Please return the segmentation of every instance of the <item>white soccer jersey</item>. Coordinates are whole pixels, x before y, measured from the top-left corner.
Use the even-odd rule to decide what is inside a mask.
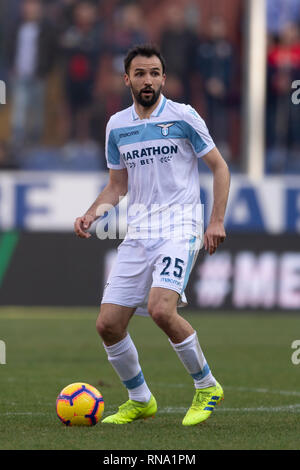
[[[203,120],[191,106],[174,102],[161,95],[159,104],[148,119],[140,119],[135,110],[134,104],[130,107],[113,115],[108,122],[106,132],[106,156],[108,168],[117,170],[127,168],[128,174],[128,212],[127,216],[128,232],[138,238],[153,238],[157,236],[167,236],[172,232],[176,231],[184,236],[197,235],[203,222],[200,207],[200,188],[197,159],[207,154],[215,145]]]

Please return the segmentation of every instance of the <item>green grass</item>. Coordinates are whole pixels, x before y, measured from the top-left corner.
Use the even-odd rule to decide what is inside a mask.
[[[159,409],[155,419],[133,423],[126,426],[97,425],[90,428],[68,428],[59,421],[55,412],[55,398],[65,385],[77,381],[87,382],[97,387],[103,394],[105,403],[105,416],[113,411],[127,399],[127,394],[107,360],[104,350],[95,330],[96,309],[30,308],[12,308],[0,308],[0,338],[6,342],[7,364],[0,366],[0,449],[67,449],[144,450],[247,449],[300,449],[300,367],[291,363],[291,341],[300,338],[300,316],[292,315],[210,313],[184,314],[198,332],[200,342],[213,373],[224,387],[225,399],[205,424],[190,428],[183,427],[181,421],[193,398],[193,383],[170,346],[166,337],[149,318],[134,317],[129,330],[139,352],[140,360],[146,380],[157,400]]]

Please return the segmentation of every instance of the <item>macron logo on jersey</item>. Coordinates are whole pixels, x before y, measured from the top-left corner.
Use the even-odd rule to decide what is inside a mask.
[[[134,135],[138,135],[139,133],[138,129],[133,131],[119,134],[119,138],[123,138],[128,137]]]

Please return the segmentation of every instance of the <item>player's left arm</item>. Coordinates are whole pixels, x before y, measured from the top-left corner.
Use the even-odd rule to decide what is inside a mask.
[[[212,211],[209,223],[204,236],[204,246],[211,256],[215,252],[219,245],[225,240],[226,236],[224,225],[224,218],[228,199],[230,183],[230,175],[228,167],[225,161],[216,147],[215,147],[202,157],[203,160],[212,172],[213,176],[213,193],[214,199]]]

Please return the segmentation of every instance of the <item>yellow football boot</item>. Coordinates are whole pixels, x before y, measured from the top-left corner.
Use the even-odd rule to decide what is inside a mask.
[[[119,411],[115,414],[109,416],[103,419],[101,423],[124,424],[129,423],[136,420],[141,419],[146,419],[150,417],[154,417],[157,410],[157,404],[155,399],[152,394],[149,402],[145,403],[140,402],[132,400],[129,400],[119,407]]]
[[[218,404],[224,399],[224,393],[221,385],[217,382],[215,386],[210,387],[202,389],[197,389],[194,396],[193,401],[191,406],[187,412],[182,422],[182,424],[186,426],[190,426],[195,425],[204,421],[209,418],[215,407]]]

